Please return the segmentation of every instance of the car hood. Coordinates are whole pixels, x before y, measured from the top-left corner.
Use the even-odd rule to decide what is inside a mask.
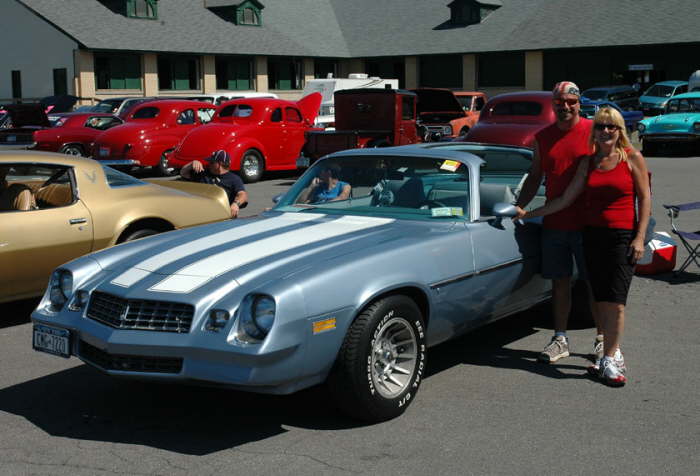
[[[212,122],[193,129],[188,133],[178,146],[175,152],[176,156],[199,157],[206,157],[215,150],[224,149],[226,144],[232,140],[243,131],[255,128],[255,124],[251,124],[248,122],[244,124]]]
[[[426,113],[442,113],[440,114],[451,113],[455,115],[453,117],[465,116],[466,114],[452,91],[436,89],[419,89],[411,90],[416,93],[418,100],[416,107],[418,115],[422,115]]]
[[[43,107],[39,104],[11,104],[3,106],[7,113],[10,117],[14,128],[20,128],[33,126],[38,127],[50,127],[50,123]]]
[[[538,131],[547,126],[546,124],[515,124],[509,123],[505,124],[493,123],[484,123],[478,122],[468,133],[465,140],[471,142],[511,145],[529,147],[533,147],[534,137]]]
[[[135,296],[156,296],[161,293],[202,297],[217,289],[235,284],[239,286],[285,278],[307,269],[310,275],[317,276],[331,260],[344,256],[350,261],[359,254],[365,255],[390,242],[393,249],[424,241],[435,228],[428,222],[354,216],[331,216],[314,213],[272,213],[257,219],[239,219],[171,233],[122,245],[90,255],[108,274],[99,289]]]
[[[640,102],[653,104],[658,105],[660,105],[665,102],[672,98],[671,97],[667,97],[647,96],[640,96],[639,99]]]

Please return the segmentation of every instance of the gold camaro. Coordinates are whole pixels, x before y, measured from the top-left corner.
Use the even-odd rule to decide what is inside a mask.
[[[0,152],[0,303],[39,295],[44,292],[50,272],[59,265],[90,252],[131,240],[166,231],[223,220],[230,217],[230,209],[225,191],[217,186],[188,182],[157,180],[140,180],[90,159],[59,154],[30,151]]]

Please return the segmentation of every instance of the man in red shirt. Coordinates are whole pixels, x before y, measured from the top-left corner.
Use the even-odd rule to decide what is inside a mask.
[[[563,81],[554,86],[552,102],[557,121],[537,133],[532,166],[519,195],[516,205],[523,208],[533,199],[544,176],[547,201],[562,195],[576,173],[578,162],[582,157],[590,154],[589,141],[592,124],[591,120],[580,117],[580,90],[573,82]],[[552,298],[555,334],[537,359],[543,362],[552,363],[569,355],[569,344],[566,334],[568,319],[571,308],[571,278],[573,274],[573,262],[575,258],[580,277],[586,279],[582,245],[581,199],[565,209],[544,217],[542,241],[542,276],[552,280]],[[594,353],[602,355],[603,347],[600,326],[594,345]]]

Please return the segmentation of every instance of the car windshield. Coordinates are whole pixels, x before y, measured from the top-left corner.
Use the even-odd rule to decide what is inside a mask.
[[[308,212],[338,215],[364,215],[417,220],[456,219],[467,218],[469,207],[469,180],[467,166],[458,161],[434,158],[381,156],[355,156],[339,157],[322,160],[313,165],[292,187],[273,209],[277,211],[304,213]]]
[[[456,96],[460,104],[465,111],[469,111],[471,108],[472,100],[473,96]]]
[[[584,97],[593,100],[600,100],[605,99],[607,98],[607,94],[605,90],[587,90],[582,93],[583,98]]]
[[[655,85],[645,92],[644,96],[661,97],[670,97],[672,94],[674,89],[672,86],[662,85]]]

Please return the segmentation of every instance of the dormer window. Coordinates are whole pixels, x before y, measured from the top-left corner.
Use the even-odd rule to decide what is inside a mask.
[[[463,26],[480,23],[491,13],[502,5],[502,2],[498,0],[455,0],[448,5],[451,11],[451,15],[450,24]]]
[[[236,2],[229,0],[205,0],[205,6],[224,20],[231,22],[238,25],[257,26],[262,26],[262,18],[261,11],[265,6],[256,0],[247,0],[240,2]]]
[[[127,16],[134,18],[153,19],[157,19],[157,0],[127,0]]]

